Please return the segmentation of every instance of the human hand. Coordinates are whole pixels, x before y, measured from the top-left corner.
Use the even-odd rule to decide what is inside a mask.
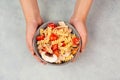
[[[82,40],[82,44],[80,46],[80,52],[83,52],[85,49],[87,41],[87,31],[86,27],[85,22],[80,20],[76,20],[71,18],[70,23],[76,28],[79,33]],[[76,61],[77,57],[78,58],[80,54],[79,52],[72,61],[72,62]]]
[[[70,22],[77,30],[78,31],[80,35],[82,40],[82,44],[80,50],[80,52],[83,52],[85,49],[87,41],[87,32],[86,25],[84,21],[76,20],[71,19]]]
[[[43,21],[41,20],[39,23],[39,24],[35,21],[31,22],[26,24],[26,40],[28,48],[34,57],[40,62],[44,64],[46,63],[40,60],[40,59],[34,52],[32,43],[34,34],[35,34],[37,27],[42,24]]]

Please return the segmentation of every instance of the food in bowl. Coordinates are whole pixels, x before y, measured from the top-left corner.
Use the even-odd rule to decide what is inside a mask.
[[[57,23],[59,24],[52,23],[48,23],[46,27],[45,28],[41,28],[39,31],[39,35],[36,37],[37,43],[37,48],[39,52],[39,53],[43,59],[44,60],[50,63],[54,63],[58,64],[67,62],[73,59],[77,52],[79,48],[80,38],[78,36],[77,37],[75,33],[73,33],[72,29],[62,21],[60,22]]]

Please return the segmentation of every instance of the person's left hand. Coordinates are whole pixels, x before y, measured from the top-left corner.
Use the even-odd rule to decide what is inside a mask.
[[[87,41],[87,32],[86,25],[83,21],[77,20],[75,20],[71,19],[70,22],[77,30],[79,33],[81,37],[82,41],[82,45],[80,46],[81,48],[80,47],[80,52],[83,52],[85,49]],[[78,56],[77,55],[77,57],[78,57]]]

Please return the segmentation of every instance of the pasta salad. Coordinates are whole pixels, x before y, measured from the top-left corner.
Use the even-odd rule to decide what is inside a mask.
[[[64,22],[58,22],[58,24],[52,23],[48,23],[46,28],[45,29],[41,28],[43,29],[40,29],[39,34],[36,38],[37,42],[37,46],[39,53],[44,60],[51,63],[60,63],[58,64],[63,63],[69,61],[74,58],[74,56],[77,52],[79,48],[80,39],[72,32],[72,28],[71,30]]]

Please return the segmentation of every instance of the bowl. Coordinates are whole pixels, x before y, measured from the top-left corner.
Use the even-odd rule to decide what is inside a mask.
[[[39,33],[40,29],[45,29],[47,27],[48,23],[54,22],[52,23],[58,24],[59,21],[49,21],[47,22],[46,22],[37,28],[37,29],[33,37],[33,46],[35,54],[44,62],[51,64],[57,64],[55,63],[51,63],[44,60],[40,54],[37,47],[37,42],[36,37],[41,34]],[[78,52],[79,53],[81,45],[81,38],[78,32],[75,28],[75,27],[73,26],[69,23],[64,21],[65,24],[71,29],[72,29],[72,33],[74,33],[78,38],[79,36],[80,41],[79,45],[79,49],[78,49],[76,54],[74,55],[74,58],[73,58],[69,61],[63,63],[59,63],[62,64],[67,63],[71,61],[75,58],[76,55],[77,57]]]

